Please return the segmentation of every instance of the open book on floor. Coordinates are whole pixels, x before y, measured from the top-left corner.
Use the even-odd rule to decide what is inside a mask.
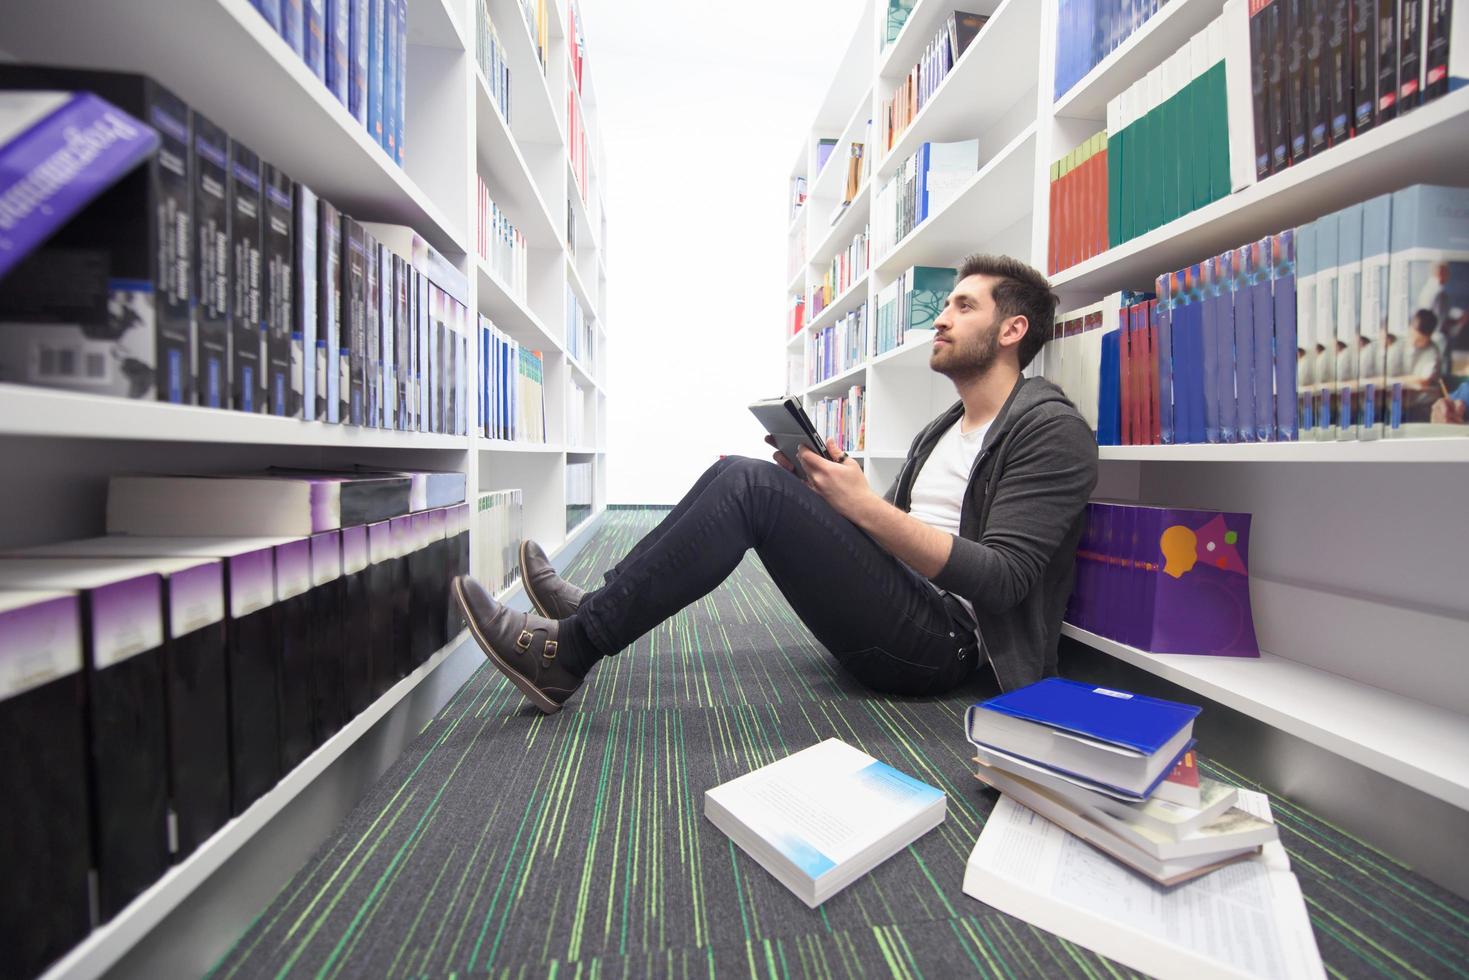
[[[705,816],[812,909],[944,821],[947,799],[941,791],[896,770],[834,737],[705,792]]]

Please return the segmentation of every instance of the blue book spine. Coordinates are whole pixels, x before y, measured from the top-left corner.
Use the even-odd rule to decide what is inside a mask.
[[[367,32],[367,96],[366,119],[369,135],[381,145],[383,140],[383,88],[384,84],[385,0],[367,0],[368,11]]]
[[[378,141],[391,160],[396,158],[396,131],[394,119],[397,85],[398,58],[397,43],[397,13],[400,0],[384,0],[383,49],[383,104],[381,122],[382,131]]]
[[[1190,348],[1189,363],[1191,399],[1190,414],[1190,442],[1200,444],[1207,441],[1206,425],[1207,411],[1205,383],[1206,374],[1204,336],[1204,300],[1202,270],[1200,265],[1189,267],[1191,305],[1188,331]]]
[[[305,0],[303,44],[304,42],[303,56],[306,64],[319,79],[325,80],[325,34],[326,0]]]
[[[1234,323],[1235,351],[1235,381],[1238,442],[1254,442],[1257,438],[1255,380],[1255,332],[1249,262],[1250,246],[1244,246],[1230,253],[1233,289],[1231,298]]]
[[[1274,320],[1276,436],[1277,441],[1295,441],[1299,438],[1296,383],[1298,357],[1294,230],[1288,229],[1270,237],[1271,282]]]
[[[395,75],[396,87],[394,108],[395,148],[394,157],[399,166],[403,165],[405,156],[406,110],[406,73],[408,53],[408,0],[397,0],[397,49],[398,61]]]
[[[282,0],[252,0],[253,5],[260,11],[273,30],[280,34],[282,30]]]
[[[1175,433],[1173,381],[1172,322],[1172,306],[1170,290],[1171,277],[1166,274],[1157,278],[1155,285],[1157,300],[1155,309],[1158,371],[1158,404],[1160,443],[1167,445],[1175,443]]]
[[[1268,236],[1247,246],[1248,252],[1246,269],[1249,285],[1249,299],[1254,330],[1254,396],[1255,440],[1263,442],[1276,440],[1275,375],[1276,359],[1274,321],[1269,259],[1271,252],[1271,240]]]
[[[350,112],[359,123],[367,125],[369,62],[369,9],[373,0],[342,0],[349,3],[349,81],[347,105]]]
[[[1098,440],[1100,445],[1114,446],[1118,444],[1120,419],[1118,374],[1119,370],[1119,331],[1114,329],[1103,334],[1100,370]]]
[[[349,59],[351,50],[350,17],[350,0],[325,0],[325,37],[324,80],[329,90],[345,106],[348,102],[348,90],[350,74]]]
[[[1235,282],[1233,277],[1230,252],[1212,259],[1215,269],[1214,287],[1216,296],[1216,348],[1215,352],[1216,392],[1218,403],[1219,440],[1225,444],[1238,442],[1238,407],[1237,403],[1234,307]]]
[[[1218,334],[1223,331],[1218,321],[1219,295],[1216,266],[1212,257],[1201,264],[1203,298],[1202,313],[1202,363],[1203,377],[1205,442],[1217,445],[1221,440],[1220,423],[1221,419],[1218,354],[1219,348]]]
[[[303,0],[280,0],[280,17],[279,32],[298,57],[304,57],[304,19]]]

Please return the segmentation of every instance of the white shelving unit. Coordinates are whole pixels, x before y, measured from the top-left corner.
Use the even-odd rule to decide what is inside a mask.
[[[543,70],[518,0],[483,0],[506,51],[512,75],[510,122],[497,109],[477,63],[474,35],[477,0],[409,0],[404,165],[395,164],[247,0],[142,0],[99,4],[84,0],[19,0],[6,6],[2,55],[23,61],[135,71],[151,75],[261,156],[356,219],[405,225],[422,235],[468,278],[469,308],[545,358],[546,442],[537,444],[488,440],[477,435],[449,436],[396,432],[0,384],[0,446],[9,464],[0,488],[0,548],[102,534],[107,477],[115,473],[226,473],[272,466],[458,469],[466,473],[471,505],[481,492],[518,487],[525,493],[524,530],[555,558],[574,554],[606,510],[606,224],[595,98],[590,79],[596,56],[594,42],[584,68],[581,106],[593,146],[586,201],[572,179],[566,137],[566,104],[572,90],[564,0],[549,0],[548,56]],[[370,731],[378,772],[412,736],[399,702],[416,701],[415,712],[435,711],[424,690],[446,699],[449,667],[457,678],[480,661],[459,638],[391,690],[248,810],[52,969],[50,977],[91,977],[106,973],[180,908],[268,826],[280,827],[298,795],[345,783],[332,769]],[[478,176],[528,241],[528,289],[519,297],[475,251]],[[583,362],[567,354],[568,284],[593,322],[595,348]],[[593,465],[591,513],[567,511],[567,464]],[[578,222],[575,251],[566,234],[568,208]],[[574,413],[581,413],[578,445],[567,446]],[[484,569],[480,546],[472,541],[476,570]],[[342,816],[357,800],[332,800]],[[368,771],[359,761],[352,778]]]
[[[1216,702],[1413,795],[1420,829],[1373,822],[1369,803],[1333,798],[1346,812],[1326,811],[1463,893],[1469,886],[1462,827],[1469,826],[1469,682],[1459,662],[1469,606],[1459,575],[1462,562],[1458,487],[1469,474],[1469,439],[1102,447],[1099,498],[1251,513],[1252,601],[1264,656],[1259,661],[1153,655],[1066,626],[1066,635],[1125,664]],[[1046,267],[1050,163],[1105,126],[1107,103],[1185,44],[1223,10],[1224,0],[1172,0],[1058,100],[1052,98],[1057,0],[961,4],[954,0],[918,0],[895,43],[880,51],[887,3],[866,7],[790,176],[811,176],[809,198],[786,234],[794,280],[787,286],[788,304],[819,286],[829,258],[871,217],[883,181],[925,141],[980,140],[980,170],[957,198],[887,251],[869,256],[869,271],[799,333],[782,337],[790,389],[808,404],[865,386],[865,468],[874,487],[884,491],[896,476],[914,434],[956,398],[951,383],[929,371],[927,335],[811,385],[804,364],[807,336],[866,303],[871,324],[878,294],[911,265],[956,266],[969,252],[1003,252]],[[1469,91],[1456,91],[1330,150],[1051,277],[1065,312],[1121,289],[1148,289],[1156,275],[1367,198],[1416,183],[1465,183],[1455,152],[1469,131]],[[832,230],[827,223],[840,191],[826,174],[814,174],[817,139],[836,137],[866,106],[873,120],[951,12],[960,7],[992,17],[888,154],[874,146],[873,179]],[[796,246],[803,239],[816,246],[803,256]]]

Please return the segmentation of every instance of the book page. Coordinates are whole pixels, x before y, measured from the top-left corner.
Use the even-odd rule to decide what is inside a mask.
[[[1267,846],[1260,856],[1232,864],[1192,881],[1168,889],[1141,877],[1060,828],[1004,796],[991,814],[969,863],[1056,907],[1056,917],[1035,923],[1090,947],[1095,930],[1066,935],[1069,922],[1102,923],[1125,944],[1147,939],[1164,947],[1211,960],[1228,970],[1259,977],[1323,976],[1321,963],[1297,881],[1281,861],[1285,853],[1278,843]],[[1240,808],[1268,820],[1268,803],[1263,794],[1240,790]],[[1098,949],[1102,954],[1126,959],[1115,949]]]

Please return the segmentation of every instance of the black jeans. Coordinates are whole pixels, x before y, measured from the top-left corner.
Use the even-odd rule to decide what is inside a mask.
[[[890,694],[925,695],[943,693],[970,677],[979,654],[975,636],[955,603],[839,514],[805,483],[772,462],[729,456],[710,467],[678,505],[607,574],[605,586],[584,596],[575,619],[601,654],[614,655],[672,615],[712,591],[734,571],[749,548],[754,548],[778,588],[802,621],[845,669],[867,687]]]

